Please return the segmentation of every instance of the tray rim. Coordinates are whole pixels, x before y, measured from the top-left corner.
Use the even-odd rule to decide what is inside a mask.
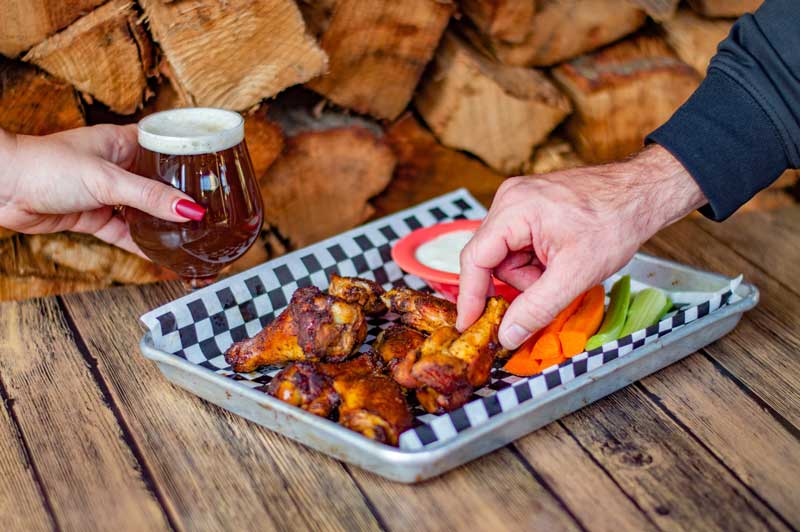
[[[607,377],[619,369],[699,331],[709,324],[752,309],[758,302],[760,295],[758,289],[752,284],[742,282],[736,290],[741,299],[684,326],[634,352],[605,364],[549,391],[541,397],[527,401],[517,407],[494,416],[482,424],[468,428],[452,438],[440,441],[419,449],[402,449],[373,441],[343,427],[334,421],[316,416],[259,391],[240,385],[235,381],[206,368],[156,348],[150,332],[145,332],[140,341],[140,350],[145,357],[158,363],[167,365],[206,381],[224,391],[233,392],[278,415],[283,415],[289,420],[304,424],[306,429],[317,432],[316,436],[333,444],[346,445],[349,453],[362,452],[373,460],[389,463],[394,467],[424,468],[431,466],[444,457],[479,440],[498,428],[519,418],[527,416],[545,405],[558,400],[591,383]],[[667,259],[640,252],[632,260],[642,260],[689,273],[714,277],[724,282],[733,279],[724,275],[699,269]],[[335,458],[347,461],[344,457],[321,450]],[[300,438],[291,438],[296,441],[314,447]],[[265,427],[271,430],[288,436],[281,430]]]

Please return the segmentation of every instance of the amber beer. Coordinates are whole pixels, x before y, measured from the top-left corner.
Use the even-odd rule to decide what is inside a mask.
[[[211,283],[223,268],[243,255],[257,239],[262,224],[263,210],[261,196],[244,139],[244,123],[240,114],[226,110],[205,108],[190,108],[159,112],[144,118],[138,125],[139,150],[132,171],[140,175],[163,182],[183,191],[207,210],[203,220],[180,223],[162,220],[128,207],[125,213],[133,239],[151,260],[176,272],[193,288]]]

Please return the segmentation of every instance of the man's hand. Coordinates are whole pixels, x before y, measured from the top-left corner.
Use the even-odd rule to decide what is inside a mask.
[[[492,275],[523,291],[511,305],[501,325],[499,337],[504,347],[514,350],[534,332],[548,324],[561,309],[586,289],[599,283],[626,264],[641,245],[657,231],[706,203],[702,191],[678,161],[660,146],[650,146],[628,161],[600,166],[575,169],[543,175],[510,178],[499,188],[487,217],[462,253],[457,327],[462,330],[475,321],[483,310]]]
[[[114,213],[113,206],[128,205],[163,219],[184,222],[190,219],[177,213],[181,199],[191,203],[191,198],[174,188],[128,172],[138,148],[136,125],[124,126],[101,125],[92,127],[80,128],[42,137],[11,135],[0,130],[0,226],[25,233],[46,233],[62,231],[73,231],[93,234],[103,240],[133,252],[141,254],[131,237],[124,221]]]

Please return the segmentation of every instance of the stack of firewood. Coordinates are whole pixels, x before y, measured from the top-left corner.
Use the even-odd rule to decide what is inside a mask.
[[[756,8],[761,0],[692,0],[684,7],[676,0],[205,0],[38,0],[27,2],[0,0],[0,127],[18,133],[41,135],[98,122],[129,123],[155,111],[181,106],[216,106],[246,113],[246,135],[267,209],[262,241],[236,268],[246,267],[458,186],[467,186],[486,203],[507,175],[545,172],[624,157],[640,148],[645,135],[665,120],[696,88],[719,41],[726,36],[736,16]],[[74,234],[22,236],[0,228],[0,299],[13,299],[102,287],[117,283],[143,283],[171,277],[168,272],[89,237]],[[754,201],[753,207],[766,208],[791,203],[797,175],[788,175]]]

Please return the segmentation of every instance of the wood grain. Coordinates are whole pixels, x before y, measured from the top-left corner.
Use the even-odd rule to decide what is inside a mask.
[[[660,529],[724,530],[787,530],[779,519],[699,444],[668,417],[641,392],[632,387],[628,387],[563,419],[563,424],[608,472],[619,486],[635,500],[638,505]]]
[[[800,349],[800,300],[795,293],[721,242],[700,230],[692,220],[684,220],[662,231],[648,243],[646,250],[687,264],[732,276],[742,273],[748,281],[755,284],[760,290],[761,298],[758,306],[747,313],[734,331],[705,349],[710,355],[745,384],[764,401],[795,426],[800,428],[800,359],[795,355]]]
[[[642,388],[653,394],[652,398],[660,403],[711,450],[713,454],[796,528],[800,526],[800,508],[797,504],[797,495],[800,491],[800,440],[794,435],[737,386],[737,384],[719,371],[708,358],[693,355],[680,364],[666,369],[642,381]]]
[[[111,397],[131,430],[132,436],[175,522],[184,529],[255,530],[319,529],[324,530],[375,530],[378,524],[352,481],[339,463],[214,406],[170,384],[160,373],[155,365],[139,354],[137,344],[142,332],[137,322],[139,315],[182,294],[176,285],[157,285],[141,290],[129,287],[65,298],[65,304],[87,343],[90,353],[97,358],[97,370],[107,384]]]
[[[96,384],[65,322],[55,299],[4,304],[0,319],[0,376],[4,383],[32,459],[42,473],[42,485],[50,501],[58,525],[69,530],[164,530],[168,525],[161,507],[142,479],[136,459],[125,442],[113,413]]]
[[[0,407],[0,464],[0,516],[2,516],[3,528],[9,531],[40,531],[51,530],[54,524],[49,514],[24,448],[21,436],[10,415],[13,404],[3,397],[3,403]],[[0,314],[5,313],[5,305],[0,305]]]
[[[576,530],[577,525],[557,501],[525,468],[512,452],[503,448],[442,476],[416,485],[405,485],[392,482],[365,471],[353,468],[353,475],[383,519],[390,531],[421,530],[444,531],[477,529],[497,531],[516,530],[545,530],[549,531]]]
[[[104,103],[113,111],[122,114],[132,114],[142,102],[146,88],[146,78],[152,66],[150,43],[130,0],[112,0],[74,23],[65,30],[51,37],[34,47],[22,58],[26,61],[33,63],[60,79],[67,81],[77,88]]]
[[[588,530],[600,532],[615,532],[623,530],[649,531],[658,529],[655,525],[636,505],[628,495],[620,488],[591,455],[585,451],[568,431],[558,421],[518,440],[513,444],[576,517]],[[603,512],[597,512],[598,494],[602,494]]]

